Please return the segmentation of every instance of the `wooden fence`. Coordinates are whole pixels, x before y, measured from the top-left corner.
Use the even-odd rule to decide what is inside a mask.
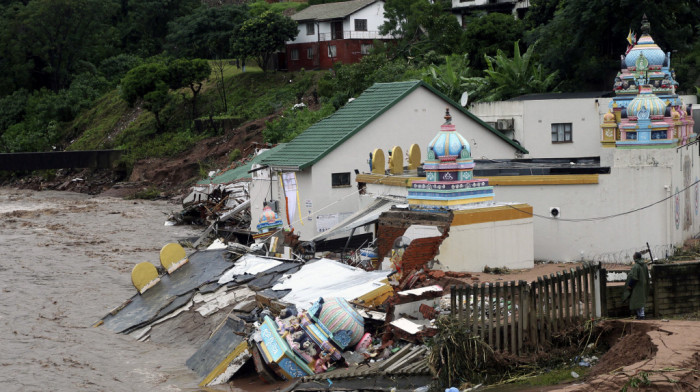
[[[478,335],[497,351],[508,351],[515,354],[536,349],[568,326],[585,320],[604,315],[605,272],[599,265],[576,268],[541,277],[530,283],[523,281],[497,282],[493,284],[485,283],[451,287],[451,307],[453,315],[460,318],[474,335]]]

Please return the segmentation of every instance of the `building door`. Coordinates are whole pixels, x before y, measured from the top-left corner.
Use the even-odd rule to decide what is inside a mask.
[[[331,39],[334,40],[339,39],[343,39],[343,23],[342,21],[338,21],[336,22],[332,22],[331,25]]]

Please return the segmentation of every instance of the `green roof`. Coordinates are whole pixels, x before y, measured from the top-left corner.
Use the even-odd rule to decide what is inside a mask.
[[[248,172],[252,169],[252,165],[260,162],[264,158],[270,154],[281,149],[285,144],[279,144],[271,149],[258,154],[245,164],[225,171],[211,178],[198,181],[196,185],[223,184],[227,184],[244,179],[251,179],[252,175]]]
[[[519,144],[513,141],[440,92],[424,82],[414,81],[387,83],[377,83],[366,90],[357,98],[340,109],[332,115],[314,124],[282,148],[267,155],[262,159],[262,164],[295,170],[302,170],[314,164],[337,147],[362,129],[368,124],[413,91],[422,86],[437,95],[488,130],[524,154],[530,153]]]
[[[291,16],[292,19],[296,21],[321,20],[342,19],[363,8],[377,1],[378,0],[355,0],[351,1],[312,5]]]

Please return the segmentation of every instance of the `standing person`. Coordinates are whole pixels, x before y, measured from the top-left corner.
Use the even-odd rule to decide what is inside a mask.
[[[648,268],[642,257],[640,252],[635,252],[633,256],[634,262],[633,266],[628,276],[626,289],[630,291],[630,310],[636,313],[636,318],[641,320],[645,319],[644,307],[646,303],[648,293],[649,281]]]

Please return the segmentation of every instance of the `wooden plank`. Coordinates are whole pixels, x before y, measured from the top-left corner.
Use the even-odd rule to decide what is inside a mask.
[[[596,317],[597,311],[596,299],[598,295],[596,292],[595,281],[595,275],[597,272],[597,268],[590,265],[589,270],[589,284],[591,304],[591,310],[590,319]]]
[[[473,297],[472,306],[473,311],[472,314],[472,336],[477,336],[479,328],[479,311],[478,307],[479,303],[478,294],[479,292],[478,283],[473,283],[472,288],[472,293]]]
[[[493,333],[493,315],[494,301],[495,289],[493,284],[489,282],[488,292],[489,290],[489,299],[488,304],[489,302],[488,317],[488,341],[489,345],[493,347],[495,343]]]
[[[570,280],[571,298],[571,304],[572,320],[574,323],[578,319],[577,312],[577,308],[576,283],[576,276],[574,268],[570,268],[569,271]]]
[[[607,304],[608,297],[607,299],[607,269],[600,269],[601,289],[601,298],[602,314],[603,318],[608,316]]]
[[[450,298],[451,312],[453,316],[454,316],[458,315],[457,302],[457,286],[453,284],[450,288]]]
[[[558,314],[559,324],[560,330],[563,330],[566,324],[564,316],[564,303],[563,282],[563,278],[560,272],[558,270],[556,273],[556,278],[558,295],[558,299],[557,303],[558,307]]]
[[[571,304],[569,288],[570,286],[571,277],[568,273],[568,271],[564,271],[563,274],[564,289],[565,311],[565,319],[567,323],[572,323]]]
[[[528,321],[529,321],[530,337],[530,345],[535,349],[538,345],[538,338],[540,332],[538,326],[538,322],[540,322],[539,312],[538,305],[539,307],[538,298],[539,286],[539,282],[533,281],[530,287],[529,298],[530,296],[530,305]]]
[[[583,304],[584,298],[583,294],[582,275],[583,271],[580,267],[576,267],[576,276],[577,294],[577,298],[578,302],[577,306],[579,310],[578,311],[578,316],[583,319],[584,316],[584,302]]]
[[[543,322],[542,324],[542,328],[545,332],[545,338],[541,341],[549,341],[552,337],[552,320],[550,316],[550,310],[551,306],[549,303],[549,278],[545,276],[542,282],[542,318]]]
[[[465,315],[465,319],[464,317],[465,323],[467,328],[469,328],[471,324],[471,312],[470,308],[471,298],[470,299],[471,293],[471,288],[469,285],[465,285],[464,289],[465,303],[465,310],[464,308]]]
[[[589,297],[588,272],[588,268],[584,267],[582,273],[583,290],[584,300],[584,319],[590,319]]]
[[[528,287],[525,281],[518,281],[518,317],[517,352],[522,355],[524,336],[527,332],[528,318],[529,308],[528,304],[529,302],[529,298],[527,290]]]
[[[485,313],[485,298],[486,290],[485,283],[482,282],[480,289],[480,309],[481,323],[480,336],[483,341],[485,338],[485,332],[487,327],[490,328],[490,324],[486,322]]]
[[[495,349],[496,351],[500,351],[501,347],[501,329],[500,300],[502,292],[500,282],[495,282],[495,309],[493,310],[495,319],[495,325],[496,329],[495,334],[495,340],[496,344]]]
[[[519,312],[520,306],[516,307],[516,285],[515,281],[510,281],[510,291],[511,303],[510,318],[511,348],[511,353],[518,354],[516,342],[517,334],[516,328],[518,323],[517,322],[517,313]]]
[[[559,331],[559,320],[557,316],[557,302],[558,296],[556,290],[556,276],[553,274],[549,274],[549,283],[551,290],[550,301],[551,299],[551,312],[550,316],[552,320],[552,331],[555,332]]]

